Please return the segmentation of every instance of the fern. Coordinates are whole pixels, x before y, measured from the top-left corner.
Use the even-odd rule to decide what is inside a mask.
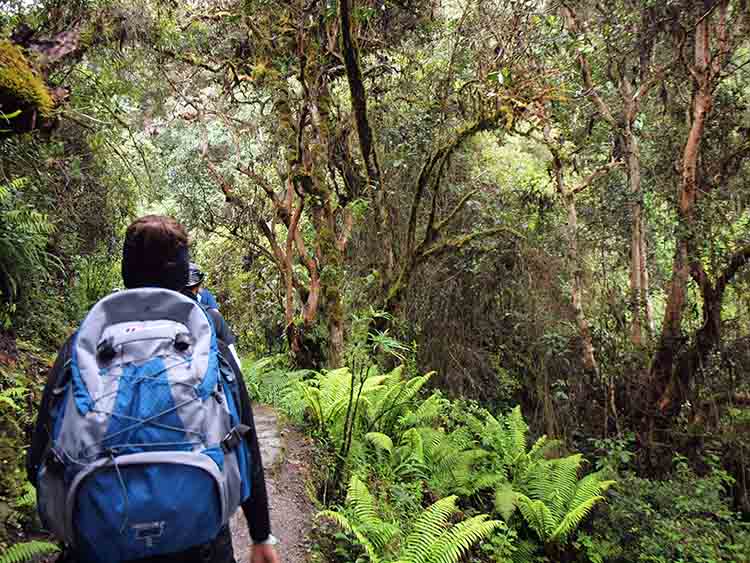
[[[597,503],[605,499],[601,494],[615,482],[603,479],[600,472],[590,474],[579,480],[578,473],[582,460],[580,453],[563,458],[544,462],[536,466],[536,471],[529,477],[528,496],[518,493],[515,500],[516,505],[530,527],[543,542],[561,544],[566,542]],[[496,494],[496,504],[499,495],[503,501],[499,488]],[[501,503],[498,508],[506,506]]]
[[[407,535],[394,524],[385,522],[379,517],[375,499],[362,481],[353,476],[350,482],[345,511],[328,510],[319,513],[318,517],[328,518],[344,530],[354,535],[372,563],[456,563],[477,543],[494,531],[505,527],[501,521],[488,520],[488,515],[479,515],[451,526],[450,519],[457,511],[455,495],[443,498],[421,512],[414,520]],[[403,538],[401,542],[392,541],[398,537]]]
[[[454,472],[470,470],[476,474],[477,467],[485,467],[485,477],[467,483],[476,492],[489,485],[494,487],[494,509],[507,523],[518,513],[543,543],[550,544],[563,544],[567,542],[596,504],[604,500],[603,493],[614,482],[604,480],[601,473],[593,473],[579,480],[583,457],[579,454],[548,460],[549,450],[559,444],[542,436],[529,447],[528,427],[518,406],[507,414],[496,418],[485,411],[464,416],[465,427],[477,437],[481,446],[491,454],[482,465],[465,463],[453,462]],[[473,490],[455,481],[452,490],[466,494]],[[513,559],[521,561],[528,555],[524,550]],[[429,461],[432,453],[427,447],[425,458]]]
[[[388,435],[382,433],[376,432],[370,432],[365,435],[365,438],[377,448],[381,450],[386,450],[389,454],[393,452],[393,443],[391,439]]]
[[[399,558],[414,563],[424,563],[429,555],[433,542],[445,532],[447,523],[450,517],[456,510],[456,496],[451,496],[439,500],[429,507],[416,519],[412,531],[406,538]]]
[[[425,426],[432,423],[445,412],[450,402],[445,399],[437,392],[435,392],[418,406],[415,411],[409,411],[399,418],[399,425],[405,428],[417,426]]]
[[[537,563],[539,560],[536,555],[538,544],[528,540],[520,540],[514,547],[512,558],[513,563]]]
[[[27,178],[17,178],[4,185],[0,185],[0,274],[10,291],[10,295],[4,296],[8,300],[13,300],[16,295],[19,282],[27,275],[41,272],[45,275],[49,266],[55,264],[55,260],[46,250],[48,238],[54,231],[54,227],[47,217],[23,201],[20,194],[29,182]]]
[[[23,400],[29,392],[29,388],[24,386],[14,386],[0,391],[0,403],[4,404],[14,411],[22,411],[24,407],[19,401]]]
[[[0,563],[23,563],[31,560],[39,556],[51,554],[59,551],[59,549],[55,544],[48,542],[36,540],[17,544],[10,547],[0,558]]]
[[[551,533],[549,539],[550,542],[564,543],[568,538],[578,527],[584,518],[588,515],[595,504],[604,499],[604,496],[594,496],[586,500],[565,514],[563,518]]]
[[[357,381],[353,382],[358,386],[352,390],[352,373],[347,367],[316,374],[315,378],[298,383],[297,387],[308,409],[321,432],[330,434],[339,439],[343,432],[344,423],[350,400],[353,400],[351,412],[357,412],[360,418],[363,409],[359,406],[370,403],[370,396],[382,386],[387,377],[376,374],[375,368],[368,369],[360,393]]]
[[[459,523],[444,533],[440,539],[434,543],[426,562],[443,563],[456,563],[476,544],[488,536],[494,531],[502,527],[502,523],[498,521],[487,520],[487,515],[479,515]]]
[[[368,428],[388,433],[395,429],[397,422],[408,409],[412,406],[414,397],[429,379],[432,373],[408,379],[403,379],[403,366],[400,366],[384,376],[383,384],[369,394],[368,399],[368,405],[365,411],[365,415]]]
[[[22,509],[27,508],[32,508],[36,506],[37,501],[37,497],[36,490],[32,484],[26,481],[23,486],[23,493],[14,503],[14,507]]]
[[[495,511],[499,513],[503,518],[507,522],[516,510],[518,499],[518,493],[514,491],[512,485],[509,483],[504,483],[495,489],[494,505]]]
[[[528,427],[525,422],[519,407],[515,407],[511,412],[504,416],[496,418],[485,411],[483,415],[484,420],[472,415],[467,415],[466,419],[468,428],[477,435],[483,448],[495,454],[496,472],[502,472],[505,476],[507,481],[512,482],[515,488],[519,490],[525,489],[530,476],[535,474],[549,449],[558,443],[550,440],[544,436],[540,437],[527,451],[527,441]]]

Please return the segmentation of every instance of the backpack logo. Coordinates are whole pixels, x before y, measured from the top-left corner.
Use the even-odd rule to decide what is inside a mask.
[[[147,547],[153,547],[154,542],[158,540],[163,535],[166,522],[164,521],[152,522],[135,524],[131,526],[135,532],[135,539],[146,543]]]

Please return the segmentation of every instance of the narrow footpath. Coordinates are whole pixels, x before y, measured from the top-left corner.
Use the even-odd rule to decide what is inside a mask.
[[[278,418],[273,408],[263,405],[254,405],[254,415],[265,473],[269,500],[273,533],[280,541],[277,547],[282,563],[304,563],[308,560],[310,524],[314,514],[314,508],[305,490],[310,448],[306,438],[293,429],[279,428]],[[237,510],[231,522],[234,549],[237,563],[248,563],[250,559],[251,543],[245,520],[241,510]]]

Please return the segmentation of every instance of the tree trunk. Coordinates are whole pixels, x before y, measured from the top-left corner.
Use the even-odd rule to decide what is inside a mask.
[[[360,148],[370,186],[374,193],[374,201],[378,225],[378,233],[382,246],[382,262],[381,271],[383,287],[387,288],[393,280],[395,266],[394,231],[389,210],[374,137],[368,118],[367,105],[367,97],[359,62],[359,51],[351,29],[352,0],[342,0],[339,4],[339,19],[342,43],[342,50]]]
[[[628,184],[630,188],[631,205],[630,266],[630,304],[633,317],[630,326],[630,340],[636,346],[642,346],[644,327],[648,335],[651,329],[651,308],[648,295],[648,264],[646,260],[646,222],[643,212],[643,191],[641,185],[641,167],[640,152],[637,139],[630,123],[632,113],[628,111],[626,117],[629,121],[622,134],[623,144],[625,148],[627,168]]]
[[[703,301],[703,326],[696,332],[695,341],[692,347],[680,357],[675,376],[671,384],[673,386],[680,384],[676,394],[672,389],[671,394],[682,397],[686,395],[690,383],[698,372],[705,366],[711,353],[720,346],[721,338],[721,313],[724,291],[717,291],[707,283],[701,290]]]
[[[566,205],[568,213],[569,261],[571,273],[571,301],[582,343],[582,359],[585,370],[597,376],[599,372],[598,364],[595,358],[593,342],[589,325],[583,309],[583,300],[581,267],[578,253],[577,236],[577,212],[574,199],[570,196],[566,196]]]
[[[674,377],[673,370],[676,355],[684,340],[682,333],[682,322],[687,293],[687,284],[690,274],[691,253],[694,246],[694,218],[697,189],[697,174],[701,143],[707,117],[711,109],[713,100],[709,64],[710,50],[708,42],[708,22],[706,17],[696,27],[695,44],[695,65],[692,69],[696,85],[693,97],[692,122],[683,153],[678,213],[679,223],[679,232],[673,264],[672,280],[669,285],[660,341],[651,369],[651,384],[652,399],[663,413],[668,409],[675,411],[679,408],[681,389]]]
[[[568,218],[566,227],[568,242],[568,266],[570,274],[571,292],[571,302],[581,340],[582,361],[585,371],[594,376],[598,376],[599,372],[598,364],[595,357],[595,352],[589,324],[583,309],[582,273],[577,241],[578,221],[574,194],[565,189],[562,162],[556,153],[553,157],[554,174],[558,192],[567,210]]]
[[[649,340],[653,337],[654,331],[654,324],[653,313],[649,291],[650,285],[648,267],[648,253],[646,221],[645,214],[642,212],[640,229],[641,229],[640,239],[641,247],[641,302],[643,306],[644,319],[645,323],[646,333]]]

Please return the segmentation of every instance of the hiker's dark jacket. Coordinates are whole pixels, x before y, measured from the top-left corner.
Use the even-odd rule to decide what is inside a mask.
[[[253,462],[251,466],[251,495],[242,505],[252,539],[257,542],[266,540],[271,532],[266,488],[262,463],[250,399],[243,378],[239,375],[240,405],[240,415],[242,423],[250,427],[250,431],[245,435]],[[64,383],[68,362],[71,357],[73,338],[72,335],[61,349],[50,372],[44,389],[30,448],[27,455],[27,471],[29,480],[36,488],[38,474],[44,453],[52,433],[50,412],[53,402],[63,395],[56,392],[57,388]],[[215,541],[216,545],[195,547],[184,554],[173,554],[148,561],[208,561],[215,562],[232,561],[231,539],[228,530],[224,529]],[[242,374],[228,346],[234,342],[234,337],[220,313],[214,309],[208,309],[207,313],[216,327],[219,352],[231,365],[236,374]],[[222,556],[205,558],[207,553],[226,551],[228,541],[229,559]],[[74,557],[67,560],[75,561]]]

